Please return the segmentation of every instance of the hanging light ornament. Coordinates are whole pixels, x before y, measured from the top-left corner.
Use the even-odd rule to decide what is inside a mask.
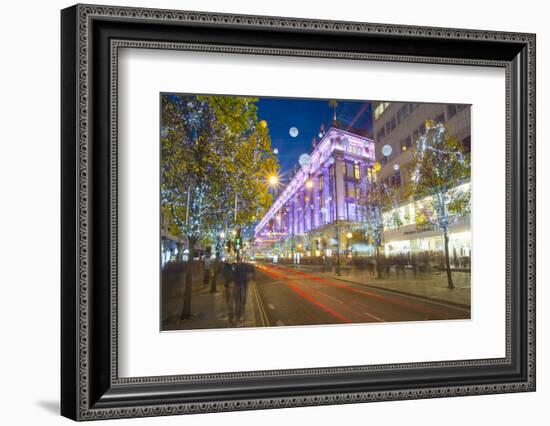
[[[382,147],[382,154],[387,157],[389,157],[392,153],[393,150],[391,145],[387,144]]]
[[[300,166],[305,167],[309,166],[311,163],[311,158],[309,154],[305,153],[301,155],[300,154],[299,161]]]
[[[393,169],[396,171],[397,171],[401,168],[400,167],[398,163],[396,163],[393,165]]]
[[[299,132],[297,128],[295,127],[291,127],[289,130],[289,132],[290,136],[294,138],[298,136]]]

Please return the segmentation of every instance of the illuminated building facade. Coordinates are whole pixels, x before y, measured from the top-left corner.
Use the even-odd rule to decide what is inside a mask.
[[[374,178],[373,166],[375,162],[375,145],[373,140],[363,135],[332,126],[322,137],[305,164],[301,167],[284,188],[271,207],[255,228],[255,240],[258,255],[276,255],[287,258],[303,256],[328,256],[345,251],[349,243],[347,236],[356,224],[363,222],[365,211],[358,202],[362,193],[369,190],[369,186]]]
[[[416,227],[415,214],[428,200],[406,200],[404,190],[411,175],[412,146],[424,132],[426,119],[445,124],[450,135],[461,141],[466,153],[470,152],[470,105],[376,102],[373,109],[373,130],[376,141],[376,158],[381,167],[377,175],[381,183],[396,189],[399,206],[383,214],[384,230],[382,240],[385,255],[443,250],[443,242],[440,230]],[[450,249],[454,263],[458,259],[469,258],[471,247],[470,214],[457,219],[450,231]],[[466,191],[470,191],[470,182],[466,182],[458,189]]]

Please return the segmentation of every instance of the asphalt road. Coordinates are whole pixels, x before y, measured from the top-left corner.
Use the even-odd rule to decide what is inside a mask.
[[[303,272],[277,265],[256,265],[255,279],[257,286],[260,305],[268,326],[280,326],[353,323],[418,321],[429,320],[460,319],[470,319],[470,310],[456,306],[382,290],[374,289],[358,284],[353,284],[338,280],[322,277],[309,272]]]

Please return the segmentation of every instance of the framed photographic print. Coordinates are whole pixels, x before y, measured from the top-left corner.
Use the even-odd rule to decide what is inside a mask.
[[[535,390],[535,35],[527,34],[85,5],[76,5],[61,12],[62,40],[62,415],[77,420],[133,417],[527,391]]]

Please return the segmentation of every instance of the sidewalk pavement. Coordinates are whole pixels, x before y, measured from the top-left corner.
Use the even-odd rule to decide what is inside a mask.
[[[191,312],[192,316],[190,319],[180,320],[181,309],[183,301],[183,286],[181,286],[181,291],[171,292],[172,300],[164,304],[162,331],[205,329],[236,328],[229,322],[228,309],[226,303],[224,289],[221,283],[217,286],[217,293],[210,293],[210,286],[203,286],[202,283],[194,283],[191,304]],[[238,328],[255,327],[266,325],[259,306],[259,299],[255,282],[251,281],[248,287],[248,292],[244,310],[244,322],[238,326]]]
[[[312,268],[307,265],[281,265],[294,267],[304,272],[309,271],[319,276],[349,282],[374,288],[382,289],[445,303],[453,304],[459,306],[470,307],[471,299],[471,274],[468,272],[452,272],[452,276],[455,289],[449,289],[447,285],[446,271],[438,272],[419,273],[416,278],[411,270],[407,270],[405,277],[397,277],[393,270],[389,277],[377,278],[376,273],[374,275],[367,271],[353,271],[348,268],[341,271],[341,276],[337,276],[333,270],[325,272],[316,268]]]

